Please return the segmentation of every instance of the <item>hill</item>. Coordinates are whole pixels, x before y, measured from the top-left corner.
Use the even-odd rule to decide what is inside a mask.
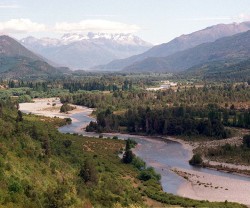
[[[220,38],[234,35],[238,33],[245,32],[250,30],[250,22],[244,22],[239,24],[235,23],[231,24],[220,24],[205,28],[205,29],[194,32],[190,34],[180,36],[167,43],[155,46],[144,53],[130,57],[125,59],[115,60],[105,65],[95,67],[95,69],[104,70],[120,70],[135,63],[143,60],[150,57],[165,57],[173,54],[177,52],[192,48],[199,45],[203,43],[213,42]]]
[[[69,70],[65,68],[58,68],[54,67],[49,64],[41,57],[28,50],[17,41],[12,38],[8,36],[0,36],[0,76],[3,78],[18,78],[23,77],[21,78],[33,77],[52,76],[61,74],[64,72],[69,72]]]
[[[236,62],[234,60],[230,61],[231,60],[225,61],[220,61],[208,63],[193,67],[189,69],[182,74],[185,76],[193,76],[191,77],[197,76],[203,79],[216,80],[220,80],[249,81],[250,79],[250,59],[247,59],[247,60]]]

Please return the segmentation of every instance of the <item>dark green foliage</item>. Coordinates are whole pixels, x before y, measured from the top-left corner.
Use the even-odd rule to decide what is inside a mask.
[[[141,171],[140,172],[140,173],[138,177],[140,180],[147,181],[151,179],[158,181],[161,179],[161,175],[156,173],[152,167],[150,167],[145,169]]]
[[[12,178],[10,182],[9,181],[9,185],[8,188],[9,192],[14,193],[18,193],[22,191],[22,186],[19,181],[16,180]]]
[[[217,147],[212,147],[207,149],[203,152],[207,158],[211,159],[212,160],[219,161],[236,164],[249,165],[250,163],[250,153],[248,145],[248,135],[244,136],[245,140],[243,139],[242,145],[232,145],[227,143],[227,144]]]
[[[82,166],[80,170],[79,176],[80,176],[82,180],[86,183],[97,184],[98,182],[98,177],[97,172],[93,163],[93,161],[92,161],[88,159],[87,159]]]
[[[204,135],[209,137],[222,138],[226,138],[230,136],[230,131],[225,129],[219,117],[216,115],[221,113],[219,109],[208,110],[204,108],[185,107],[176,107],[156,109],[138,107],[137,109],[130,109],[126,111],[124,115],[116,115],[111,113],[104,116],[102,113],[98,114],[97,119],[97,123],[93,122],[89,125],[88,130],[97,130],[101,128],[105,130],[111,130],[115,131],[117,128],[117,126],[125,126],[129,132],[136,133],[158,134],[177,135]],[[201,117],[205,117],[201,119]]]
[[[199,154],[194,154],[192,158],[189,160],[189,164],[191,165],[198,166],[202,165],[203,161],[201,155]]]
[[[60,111],[60,112],[64,113],[68,113],[67,112],[75,109],[76,108],[72,106],[67,103],[65,103],[61,106]]]
[[[245,135],[243,138],[243,145],[247,146],[246,147],[250,148],[250,135]]]
[[[70,118],[65,118],[65,120],[67,124],[71,124],[72,123],[72,119]]]
[[[123,155],[123,159],[122,160],[123,162],[129,164],[127,163],[131,163],[134,157],[134,155],[131,150],[125,150],[124,154]]]
[[[72,141],[70,140],[64,140],[63,143],[66,148],[68,148],[72,145]]]
[[[143,160],[138,157],[134,157],[132,161],[132,164],[139,170],[144,170],[146,168],[146,164]]]
[[[76,199],[72,197],[66,197],[66,195],[69,191],[67,187],[62,185],[57,186],[59,187],[53,188],[49,188],[47,192],[46,192],[44,197],[45,197],[44,207],[49,208],[66,208],[71,206],[75,204],[76,200],[75,202]]]
[[[18,109],[17,115],[16,122],[22,122],[23,120],[22,112],[19,110]]]
[[[127,138],[126,143],[125,151],[123,155],[122,161],[127,164],[132,162],[134,157],[135,157],[131,150],[131,148],[133,148],[135,144],[135,141],[131,140],[132,139],[128,139]]]

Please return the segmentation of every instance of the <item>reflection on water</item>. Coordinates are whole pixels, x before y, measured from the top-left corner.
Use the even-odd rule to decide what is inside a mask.
[[[195,168],[189,165],[188,161],[189,159],[189,154],[188,150],[184,149],[180,143],[169,140],[157,138],[147,138],[140,136],[134,136],[123,134],[124,135],[119,134],[119,139],[124,139],[131,138],[135,140],[138,144],[133,151],[136,155],[143,159],[148,165],[154,167],[157,172],[161,174],[162,178],[161,181],[164,191],[171,193],[176,194],[178,189],[185,181],[183,178],[173,173],[170,169],[174,167],[178,167],[188,169],[193,169],[197,171],[233,178],[241,180],[245,180],[250,181],[250,178],[231,174],[203,168]],[[59,128],[59,131],[63,133],[77,133],[82,134],[86,136],[98,137],[100,135],[96,133],[89,133],[84,131],[83,128],[87,124],[95,119],[87,117],[88,112],[69,115],[73,121],[71,125],[64,126]],[[113,137],[115,134],[108,134],[102,134],[107,137]]]

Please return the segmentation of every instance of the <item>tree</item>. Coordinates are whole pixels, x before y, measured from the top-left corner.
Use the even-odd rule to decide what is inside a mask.
[[[134,157],[134,156],[131,150],[126,150],[123,156],[123,159],[122,159],[124,163],[126,163],[127,164],[132,162]]]
[[[3,115],[3,106],[1,102],[0,105],[0,119]]]
[[[16,122],[22,122],[23,121],[22,112],[19,110],[18,109],[17,115]]]
[[[79,176],[80,176],[82,180],[86,183],[90,183],[97,184],[98,182],[98,177],[97,172],[93,163],[93,161],[91,161],[88,159],[87,159],[82,166],[80,170]]]
[[[243,138],[243,145],[247,146],[246,147],[250,148],[250,135],[245,135]]]
[[[127,142],[126,143],[125,152],[124,152],[122,161],[127,164],[132,162],[134,157],[134,155],[131,150],[131,147],[134,147],[131,145],[134,145],[132,141],[134,140],[129,139],[125,141]]]

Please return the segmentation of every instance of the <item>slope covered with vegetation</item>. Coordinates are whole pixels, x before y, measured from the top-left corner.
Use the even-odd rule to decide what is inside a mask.
[[[163,192],[159,183],[159,177],[152,168],[145,168],[145,164],[138,158],[133,158],[122,162],[117,154],[125,147],[124,142],[116,139],[104,139],[88,138],[76,135],[62,134],[55,130],[57,126],[64,125],[66,121],[60,119],[40,117],[31,115],[24,115],[17,109],[19,104],[15,104],[7,99],[1,102],[0,111],[0,207],[46,207],[50,208],[77,207],[133,207],[131,206],[143,207],[147,206],[148,202],[147,198],[152,198],[151,203],[158,203],[157,206],[170,205],[178,205],[186,207],[194,206],[199,207],[244,207],[235,203],[210,203],[206,201],[198,201],[175,196]],[[127,146],[125,152],[131,150]]]

